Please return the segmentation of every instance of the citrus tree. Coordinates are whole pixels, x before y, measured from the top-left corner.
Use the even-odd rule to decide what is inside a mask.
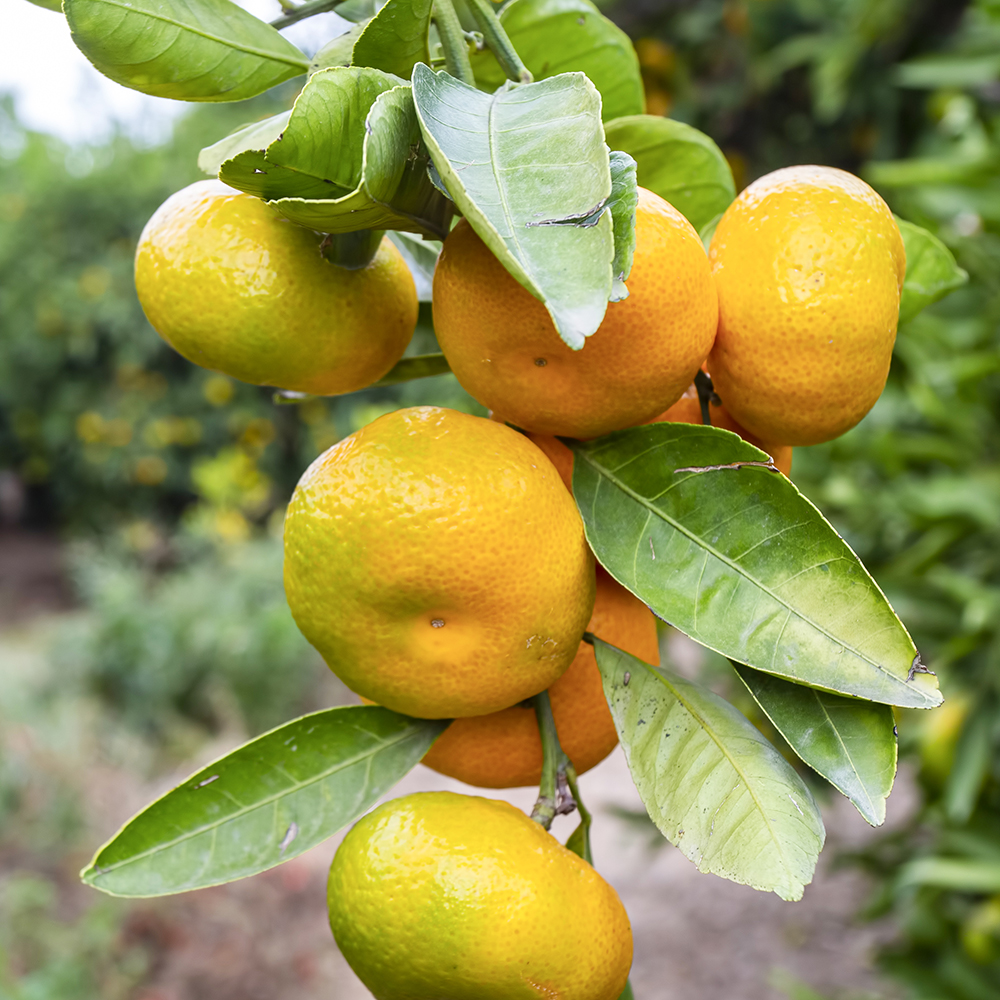
[[[628,38],[587,0],[513,0],[498,10],[486,0],[308,0],[266,24],[226,0],[63,0],[75,42],[101,72],[129,88],[184,101],[240,101],[305,75],[292,109],[242,128],[203,150],[198,165],[220,180],[200,182],[170,198],[148,224],[137,253],[137,290],[153,326],[190,361],[277,389],[276,404],[452,371],[494,420],[429,407],[392,412],[324,453],[303,475],[286,519],[286,591],[298,626],[366,705],[334,708],[291,721],[209,765],[133,818],[92,860],[83,881],[109,894],[152,897],[246,877],[291,859],[360,818],[419,761],[488,788],[539,783],[532,821],[548,831],[555,814],[578,811],[582,821],[563,849],[548,835],[466,797],[413,797],[384,805],[349,833],[330,874],[331,924],[347,959],[376,996],[629,996],[630,931],[590,867],[590,820],[576,778],[621,742],[638,792],[654,824],[702,870],[795,900],[810,880],[825,837],[820,812],[800,775],[742,714],[718,695],[658,665],[653,614],[725,657],[793,754],[849,798],[872,826],[882,822],[897,763],[893,706],[931,709],[941,701],[934,675],[861,561],[788,477],[792,446],[829,441],[860,421],[884,387],[897,325],[965,280],[949,252],[931,233],[897,218],[859,178],[823,166],[780,169],[737,194],[728,162],[708,135],[645,111],[639,64]],[[333,8],[355,25],[307,59],[277,29]],[[589,974],[579,977],[539,929],[570,915]],[[431,300],[442,353],[404,356],[420,299]],[[394,961],[370,961],[387,932],[408,946]],[[519,931],[491,953],[481,940],[508,921]],[[552,854],[552,865],[532,868],[538,849]]]

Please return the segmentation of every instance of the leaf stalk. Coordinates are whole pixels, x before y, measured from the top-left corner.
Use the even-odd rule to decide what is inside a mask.
[[[311,16],[331,11],[345,0],[310,0],[291,9],[287,9],[285,13],[270,22],[271,26],[279,30]]]
[[[465,0],[481,31],[486,45],[493,53],[502,69],[510,80],[519,83],[529,83],[533,81],[533,77],[514,48],[493,7],[489,0]]]
[[[447,72],[454,77],[471,86],[475,87],[475,80],[471,64],[466,37],[452,0],[436,0],[433,6],[432,17],[438,29],[444,54]]]

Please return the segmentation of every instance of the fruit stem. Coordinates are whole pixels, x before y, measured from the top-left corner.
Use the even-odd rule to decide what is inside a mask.
[[[719,398],[715,392],[711,378],[707,373],[699,369],[695,376],[694,382],[698,395],[703,424],[708,426],[712,426],[709,407],[710,402],[719,403]]]
[[[462,26],[452,0],[435,0],[432,10],[432,17],[437,27],[445,57],[446,69],[454,77],[471,86],[475,87],[475,80],[469,55],[468,46]]]
[[[570,788],[567,771],[572,765],[560,746],[548,692],[543,691],[532,699],[537,718],[543,753],[543,764],[538,796],[530,818],[548,830],[555,816],[569,813],[578,807]]]
[[[532,83],[533,77],[522,61],[514,48],[493,7],[489,0],[465,0],[481,31],[486,45],[493,53],[502,69],[510,80],[519,83]]]
[[[319,14],[331,11],[345,0],[310,0],[305,3],[288,10],[279,17],[271,21],[270,25],[277,29],[285,28],[303,19]]]
[[[435,376],[449,372],[450,368],[444,355],[440,353],[418,355],[401,359],[383,378],[364,388],[368,389],[393,385],[420,378]],[[319,398],[330,398],[296,391],[279,389],[274,393],[272,401],[277,405],[292,405]]]
[[[333,234],[327,234],[320,245],[320,252],[325,259],[335,265],[348,270],[362,270],[371,263],[382,241],[384,230],[359,230],[352,232]]]

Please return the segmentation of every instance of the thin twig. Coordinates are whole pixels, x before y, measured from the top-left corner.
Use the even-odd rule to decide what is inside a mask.
[[[270,22],[271,26],[279,29],[287,27],[304,19],[319,14],[331,11],[345,0],[309,0],[309,1],[289,10],[281,16]]]
[[[470,60],[467,41],[452,0],[435,0],[432,16],[437,27],[445,57],[446,70],[453,76],[471,86],[475,87],[475,79]]]
[[[518,55],[489,0],[465,0],[481,31],[486,45],[493,53],[504,72],[510,80],[519,83],[530,83],[533,79],[532,75]]]

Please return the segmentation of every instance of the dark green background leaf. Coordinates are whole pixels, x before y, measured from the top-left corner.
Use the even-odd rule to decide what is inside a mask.
[[[500,20],[519,55],[536,80],[546,79],[560,73],[577,71],[586,73],[601,94],[604,120],[645,112],[645,99],[637,56],[627,35],[587,0],[514,0],[500,13]],[[472,56],[472,64],[479,85],[490,92],[502,86],[506,78],[492,54],[485,50]]]
[[[765,454],[726,430],[697,425],[663,423],[619,432],[575,446],[573,489],[597,561],[660,616],[698,641],[734,659],[793,681],[890,704],[929,708],[941,702],[935,677],[922,672],[907,680],[916,652],[910,637],[857,557],[817,510],[784,476],[755,466],[699,472],[673,470],[769,460]]]
[[[261,872],[304,852],[359,817],[416,765],[447,725],[447,721],[413,719],[376,706],[350,706],[321,711],[286,724],[250,742],[203,769],[137,815],[101,850],[81,876],[86,883],[113,895],[139,897],[162,895],[223,883]]]
[[[895,217],[904,241],[907,262],[905,279],[901,297],[899,323],[904,322],[968,281],[968,273],[960,268],[951,252],[940,239],[922,227]]]
[[[774,726],[800,758],[850,800],[869,824],[876,827],[885,821],[885,800],[891,790],[896,770],[897,750],[893,713],[890,706],[848,698],[800,685],[733,663],[737,673]]]
[[[154,96],[190,101],[235,101],[249,98],[291,78],[306,73],[309,59],[274,29],[228,0],[66,0],[64,7],[74,41],[100,72],[122,85]]]
[[[580,73],[566,74],[538,83],[517,86],[490,96],[419,63],[413,73],[413,92],[422,131],[435,167],[465,218],[513,276],[545,304],[562,339],[577,350],[602,322],[612,289],[613,231],[610,211],[603,210],[612,192],[608,155],[599,118],[599,97],[591,82]],[[596,224],[580,224],[598,215]]]
[[[389,0],[367,25],[353,47],[351,65],[374,67],[408,80],[415,64],[420,61],[428,62],[427,42],[432,0]]]
[[[654,824],[700,869],[795,901],[811,878],[826,835],[814,800],[798,774],[746,718],[721,697],[666,670],[658,669],[596,638],[595,650],[605,692],[636,788]]]
[[[639,185],[661,196],[685,216],[695,229],[700,231],[723,213],[735,196],[735,186],[731,168],[716,143],[705,134],[683,123],[666,118],[647,115],[634,115],[606,122],[605,131],[609,147],[629,153],[636,160]]]

